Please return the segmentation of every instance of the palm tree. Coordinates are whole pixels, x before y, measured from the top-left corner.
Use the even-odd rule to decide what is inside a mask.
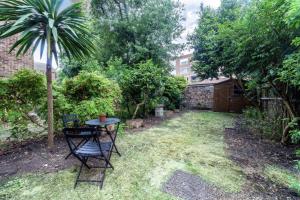
[[[0,22],[3,22],[0,26],[0,39],[10,37],[17,34],[19,39],[12,45],[10,51],[17,49],[17,56],[25,54],[30,50],[33,54],[39,47],[41,57],[45,48],[47,49],[47,62],[46,66],[47,86],[48,120],[48,147],[52,149],[54,136],[53,123],[53,107],[52,84],[52,61],[53,57],[58,61],[58,52],[63,52],[70,58],[75,58],[82,59],[83,57],[91,55],[94,48],[91,39],[92,38],[85,25],[85,19],[81,9],[81,4],[79,3],[73,4],[63,10],[61,6],[64,0],[0,0]]]

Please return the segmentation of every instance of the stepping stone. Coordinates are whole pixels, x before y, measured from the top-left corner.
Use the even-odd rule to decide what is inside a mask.
[[[206,182],[199,177],[179,170],[175,171],[171,178],[167,181],[163,187],[163,191],[174,196],[179,197],[183,199],[190,200],[202,200],[223,199],[227,199],[229,198],[229,194],[224,192],[220,189]]]

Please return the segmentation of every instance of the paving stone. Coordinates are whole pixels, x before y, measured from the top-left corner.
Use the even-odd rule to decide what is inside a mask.
[[[199,177],[179,170],[178,170],[176,171],[175,171],[171,178],[167,181],[163,188],[163,191],[174,196],[179,197],[183,199],[190,200],[202,200],[223,199],[229,199],[230,194],[225,193],[225,192],[220,189],[215,187],[215,186],[209,184],[203,180]]]

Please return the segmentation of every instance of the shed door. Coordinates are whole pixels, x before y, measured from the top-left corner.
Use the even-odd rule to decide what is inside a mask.
[[[215,85],[214,92],[214,111],[217,112],[229,112],[230,98],[229,100],[230,92],[230,87],[226,84],[221,84],[219,85]]]

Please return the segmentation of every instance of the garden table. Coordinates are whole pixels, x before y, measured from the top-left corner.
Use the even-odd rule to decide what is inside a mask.
[[[89,126],[98,127],[99,129],[104,128],[106,133],[108,134],[113,144],[113,146],[116,152],[120,157],[122,155],[119,152],[115,143],[119,127],[120,123],[120,119],[116,118],[107,118],[105,122],[102,122],[98,119],[94,119],[86,121],[85,124]],[[113,128],[113,130],[107,127],[111,127],[111,125],[117,126]]]

